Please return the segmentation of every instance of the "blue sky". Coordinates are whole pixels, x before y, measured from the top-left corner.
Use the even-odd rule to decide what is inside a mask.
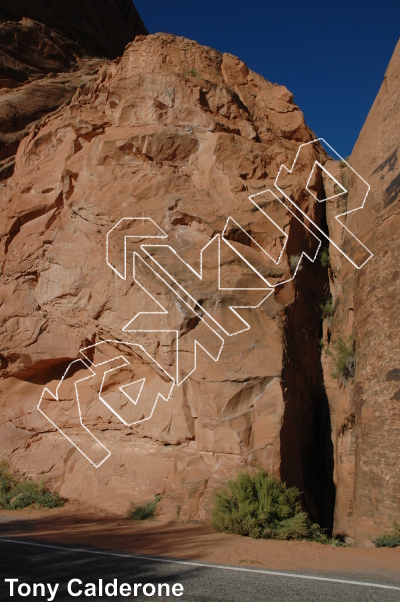
[[[324,137],[342,157],[350,154],[370,108],[382,82],[384,74],[400,34],[400,0],[324,0],[288,0],[284,2],[223,0],[203,0],[195,2],[188,0],[133,0],[150,34],[161,31],[184,36],[223,52],[230,52],[245,61],[249,67],[269,80],[286,86],[294,95],[294,99],[303,112],[307,123],[319,137]]]

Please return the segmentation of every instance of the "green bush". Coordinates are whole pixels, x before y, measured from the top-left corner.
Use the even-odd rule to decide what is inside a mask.
[[[40,507],[55,508],[64,504],[64,500],[57,494],[51,492],[42,484],[37,484],[31,479],[23,481],[19,481],[10,473],[7,462],[0,462],[0,508],[7,509],[21,509],[31,505],[36,504]]]
[[[328,267],[330,264],[330,260],[329,249],[328,247],[324,247],[321,252],[320,257],[320,261],[322,266],[324,267]]]
[[[7,463],[3,461],[0,464],[0,508],[5,508],[7,505],[8,496],[11,490],[15,483],[14,479],[12,477],[11,473],[9,472]]]
[[[228,533],[233,533],[256,538],[287,539],[297,539],[307,537],[309,533],[309,526],[306,513],[302,511],[298,501],[299,491],[295,488],[287,488],[287,485],[260,469],[255,475],[251,476],[247,473],[239,473],[236,480],[229,480],[226,488],[215,492],[215,505],[212,515],[213,525],[216,530]]]
[[[135,505],[131,503],[131,507],[130,518],[133,520],[146,520],[154,517],[156,509],[157,503],[162,499],[160,495],[156,495],[153,501],[150,501],[143,505]]]
[[[310,526],[309,537],[312,541],[326,545],[330,545],[336,547],[345,547],[346,545],[344,539],[345,535],[338,535],[334,537],[329,537],[325,529],[322,529],[319,525],[315,523]]]
[[[292,271],[295,271],[298,265],[298,270],[296,271],[300,272],[301,271],[303,266],[301,265],[300,260],[301,262],[301,257],[297,255],[291,255],[289,258],[289,264]]]
[[[185,73],[185,75],[188,75],[196,77],[201,77],[201,73],[196,70],[195,68],[190,68],[192,69],[188,69]]]
[[[379,536],[372,541],[377,548],[386,547],[392,548],[400,546],[400,526],[396,521],[393,524],[392,532],[383,534]]]
[[[334,360],[334,369],[332,373],[333,378],[337,378],[341,384],[346,384],[354,378],[355,370],[355,360],[353,348],[353,338],[351,334],[348,339],[347,344],[340,336],[335,345],[333,354]]]
[[[336,195],[341,195],[337,198],[346,205],[348,200],[348,188],[347,167],[346,163],[343,163],[342,166],[344,168],[342,171],[341,178],[341,182],[342,186],[341,186],[337,184],[334,185],[334,191]],[[344,189],[346,192],[342,191]]]
[[[321,316],[323,320],[332,317],[334,313],[334,307],[332,295],[330,298],[323,303],[320,304]]]
[[[385,547],[394,548],[400,546],[400,536],[393,535],[387,534],[383,534],[385,535],[378,536],[373,542],[377,548]]]

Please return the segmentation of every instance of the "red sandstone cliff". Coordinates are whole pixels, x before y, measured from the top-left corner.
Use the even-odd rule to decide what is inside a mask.
[[[15,173],[2,192],[2,240],[3,244],[1,333],[2,339],[2,438],[15,466],[30,473],[44,472],[63,495],[76,496],[123,511],[131,499],[149,498],[155,493],[163,494],[163,511],[174,516],[178,507],[181,517],[207,516],[214,489],[241,468],[262,466],[301,487],[305,505],[317,520],[329,525],[332,501],[332,468],[326,443],[329,438],[329,414],[319,406],[324,403],[319,351],[319,303],[324,289],[311,264],[303,267],[297,283],[285,285],[258,310],[246,313],[251,329],[227,340],[218,363],[200,353],[195,373],[173,395],[169,403],[159,404],[152,420],[135,427],[123,427],[108,410],[90,402],[84,419],[113,454],[97,471],[35,410],[44,384],[53,389],[69,361],[76,358],[81,348],[104,339],[121,339],[122,327],[149,301],[129,283],[118,279],[105,262],[105,235],[122,217],[134,215],[150,217],[166,231],[175,249],[194,265],[202,247],[217,233],[221,233],[230,214],[274,254],[282,245],[282,234],[273,234],[264,215],[250,203],[248,196],[272,186],[281,163],[292,163],[299,144],[313,138],[287,89],[268,83],[239,60],[184,39],[161,34],[135,39],[122,58],[109,65],[97,81],[78,91],[71,104],[42,121],[22,142],[17,152]],[[291,276],[288,261],[308,234],[277,201],[268,205],[290,240],[280,266],[264,266],[260,253],[232,229],[232,243],[274,283]],[[252,276],[228,256],[224,260],[226,276],[234,287],[247,286]],[[205,291],[204,309],[210,310],[229,301],[229,293]],[[147,343],[161,364],[169,365],[169,344]],[[322,220],[321,207],[301,191],[302,206],[318,221]],[[177,328],[185,337],[201,331],[198,320],[187,321],[183,315]],[[70,408],[60,419],[71,434],[77,431]],[[305,160],[310,167],[315,157],[326,158],[319,146]]]
[[[346,225],[355,232],[375,255],[361,270],[356,270],[331,247],[331,290],[336,303],[332,326],[332,344],[340,336],[345,339],[353,333],[355,349],[355,382],[341,387],[331,378],[332,360],[328,356],[324,359],[327,388],[331,409],[335,455],[336,502],[334,527],[337,532],[345,532],[359,544],[370,541],[372,536],[390,527],[391,521],[400,519],[400,479],[399,456],[400,426],[400,341],[398,320],[399,284],[400,174],[399,149],[400,105],[399,87],[400,79],[400,43],[398,43],[379,92],[348,163],[365,178],[371,187],[364,209],[348,218]],[[349,178],[348,209],[354,208],[357,197],[356,180]],[[328,228],[335,228],[333,220],[337,208],[334,201],[327,204]],[[347,182],[347,169],[338,167],[338,177]]]
[[[244,229],[231,228],[230,243],[274,285],[294,275],[290,260],[312,243],[312,236],[278,200],[263,205],[289,239],[279,266],[266,265],[254,239],[274,256],[282,249],[284,235],[277,235],[264,213],[249,202],[249,196],[272,187],[281,165],[291,166],[300,145],[315,138],[287,89],[265,81],[237,58],[166,34],[137,37],[120,59],[110,62],[82,56],[99,52],[99,39],[88,34],[84,19],[79,33],[73,15],[62,28],[56,10],[48,12],[44,1],[22,15],[35,19],[50,15],[46,25],[27,19],[0,25],[3,90],[0,99],[2,179],[1,202],[0,380],[1,454],[25,475],[45,474],[51,486],[67,497],[76,497],[123,512],[131,501],[141,501],[162,493],[161,512],[176,518],[207,517],[214,490],[240,469],[261,466],[302,489],[302,502],[313,518],[329,528],[334,515],[334,529],[363,544],[399,515],[398,418],[398,338],[396,334],[398,195],[397,147],[399,46],[349,163],[372,185],[364,210],[348,217],[347,225],[375,255],[361,270],[356,270],[331,246],[329,268],[305,260],[294,281],[278,287],[259,309],[244,313],[251,329],[227,340],[218,363],[200,352],[195,373],[164,403],[159,403],[151,420],[129,428],[93,396],[99,382],[85,385],[81,392],[84,422],[112,454],[97,470],[36,410],[44,385],[54,390],[70,362],[78,357],[80,349],[108,339],[118,339],[134,313],[148,310],[149,300],[130,279],[123,281],[106,265],[106,234],[122,217],[150,216],[167,234],[175,249],[196,269],[201,248],[222,231],[230,214]],[[354,333],[356,367],[354,383],[340,384],[331,376],[333,358],[320,349],[321,305],[330,290],[336,303],[332,324],[323,323],[324,350],[332,350],[337,339]],[[335,234],[338,200],[317,203],[290,177],[282,188],[292,191],[304,212],[329,234]],[[345,167],[328,159],[318,144],[302,157],[304,170],[311,169],[316,158],[349,187],[348,209],[357,196]],[[66,381],[59,419],[70,438],[80,437],[74,406],[76,376]],[[222,261],[229,286],[248,286],[254,275],[228,254]],[[160,364],[168,366],[172,356],[171,338],[142,340]],[[228,292],[204,290],[203,310],[211,312],[230,304]],[[182,312],[176,324],[183,343],[201,331],[201,323]],[[100,50],[111,57],[123,51],[124,36]],[[319,199],[332,183],[319,177],[312,185]],[[133,34],[142,31],[139,19],[132,12]],[[144,357],[135,356],[138,372],[145,366]],[[188,364],[193,360],[193,349],[186,347]],[[176,276],[186,278],[183,267]]]

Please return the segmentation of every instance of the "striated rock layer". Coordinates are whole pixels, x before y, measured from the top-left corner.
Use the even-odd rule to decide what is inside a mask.
[[[337,489],[334,529],[337,533],[344,533],[361,545],[371,541],[373,536],[390,528],[392,520],[400,520],[400,475],[399,452],[400,430],[400,338],[398,314],[399,295],[400,217],[400,157],[399,152],[400,102],[399,92],[400,74],[400,43],[398,43],[379,92],[349,160],[350,165],[372,186],[363,210],[348,217],[346,224],[375,255],[362,269],[356,270],[331,246],[331,291],[336,304],[331,328],[325,328],[325,343],[331,338],[330,350],[340,336],[346,341],[352,334],[355,360],[355,381],[340,385],[331,377],[333,358],[323,353],[324,372],[331,412],[335,453],[335,478]],[[358,183],[345,166],[335,165],[336,175],[349,189],[347,209],[353,209],[359,204]],[[335,230],[334,216],[338,211],[337,201],[327,201],[327,219],[330,232]]]
[[[78,87],[96,78],[104,63],[104,59],[94,58],[82,58],[83,53],[81,48],[60,34],[56,33],[40,23],[24,18],[20,23],[4,23],[0,25],[0,181],[4,181],[13,174],[15,162],[15,154],[21,141],[41,118],[56,110],[70,101]]]
[[[251,328],[235,336],[224,336],[224,347],[218,362],[199,349],[194,373],[179,387],[175,387],[168,402],[159,401],[151,420],[127,427],[92,394],[99,385],[96,379],[80,385],[83,422],[112,454],[97,470],[35,409],[45,385],[53,393],[69,362],[78,358],[80,349],[105,340],[140,340],[162,366],[169,367],[174,352],[171,336],[123,334],[122,329],[137,313],[150,311],[152,301],[130,278],[120,279],[106,263],[106,234],[122,217],[150,217],[168,236],[168,242],[194,269],[199,269],[200,250],[224,228],[229,215],[242,227],[228,230],[233,252],[221,256],[221,274],[231,288],[249,287],[256,276],[238,257],[236,250],[273,285],[293,277],[293,258],[310,245],[310,234],[277,199],[263,202],[282,230],[276,233],[267,217],[247,198],[272,186],[281,164],[291,165],[300,145],[314,138],[287,89],[265,81],[236,58],[172,35],[137,37],[120,58],[107,66],[97,80],[78,90],[71,103],[40,122],[22,142],[17,150],[15,172],[1,193],[1,226],[2,262],[0,317],[1,355],[1,450],[23,474],[45,473],[50,485],[67,497],[77,497],[117,511],[126,511],[130,501],[140,502],[162,494],[161,511],[171,517],[206,518],[212,502],[212,491],[241,469],[261,466],[301,488],[304,505],[316,520],[330,527],[334,497],[330,421],[318,344],[320,325],[319,303],[326,297],[327,271],[306,261],[294,282],[280,285],[257,310],[241,310]],[[203,321],[188,316],[171,292],[160,296],[156,286],[153,299],[171,303],[178,335],[185,350],[185,367],[193,364],[193,337],[202,337]],[[229,325],[237,320],[229,313],[230,293],[215,288],[214,264],[204,263],[204,280],[214,285],[199,292],[204,312],[219,312]],[[79,437],[74,385],[77,376],[67,379],[57,419],[71,438]],[[304,211],[320,225],[324,222],[323,205],[298,187],[292,190]],[[285,234],[290,236],[280,264],[266,263],[259,247],[248,241],[249,234],[274,257],[282,251]],[[316,159],[327,160],[322,147],[312,145],[302,159],[309,172]],[[131,356],[138,376],[145,370],[145,358],[139,352]],[[185,280],[189,271],[172,256],[176,278]],[[259,292],[251,292],[246,305],[259,303]],[[170,329],[169,317],[162,316],[159,328]],[[321,179],[314,182],[315,190],[324,193]],[[143,274],[150,291],[155,281]],[[116,250],[123,257],[123,238]],[[90,360],[100,363],[96,351]],[[210,335],[204,345],[214,343]]]
[[[16,0],[11,2],[0,2],[0,181],[4,181],[13,174],[15,153],[22,139],[39,119],[69,102],[78,87],[90,81],[106,61],[106,57],[114,58],[122,54],[127,43],[132,41],[137,34],[145,34],[146,30],[131,0],[116,1],[106,0],[99,2],[71,2],[65,3]]]
[[[0,22],[11,21],[19,21],[26,18],[42,23],[73,41],[92,56],[101,56],[113,59],[121,55],[127,44],[133,40],[136,35],[146,34],[147,31],[132,1],[128,0],[98,0],[94,3],[90,0],[70,0],[66,1],[32,0],[0,0]]]

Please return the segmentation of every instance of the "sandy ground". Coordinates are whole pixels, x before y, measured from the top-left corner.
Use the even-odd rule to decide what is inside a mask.
[[[0,537],[17,537],[42,540],[68,545],[92,546],[105,549],[222,564],[279,570],[336,572],[360,570],[389,570],[400,571],[400,547],[392,549],[337,547],[304,541],[288,541],[256,540],[239,536],[217,533],[208,525],[191,522],[184,523],[163,521],[159,519],[141,522],[103,512],[95,508],[82,507],[78,502],[69,502],[64,507],[51,510],[30,508],[18,511],[0,511]]]

